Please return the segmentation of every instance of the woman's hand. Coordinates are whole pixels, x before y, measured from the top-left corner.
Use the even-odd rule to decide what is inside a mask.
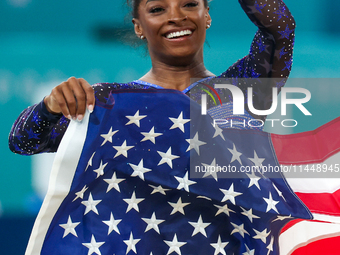
[[[90,112],[92,112],[95,104],[95,100],[94,91],[90,84],[85,80],[81,78],[78,79],[73,76],[66,81],[53,88],[51,94],[44,98],[44,102],[49,112],[56,114],[60,114],[61,113],[67,118],[81,121],[83,118],[87,107]]]

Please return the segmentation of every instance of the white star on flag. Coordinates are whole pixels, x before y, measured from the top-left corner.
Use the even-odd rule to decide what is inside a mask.
[[[153,188],[153,192],[152,190],[151,194],[160,193],[163,195],[166,195],[166,191],[168,191],[171,189],[164,189],[161,185],[157,186],[157,187],[150,184],[148,185]]]
[[[231,233],[231,234],[238,233],[244,238],[244,234],[248,234],[249,236],[249,234],[244,228],[244,224],[238,225],[231,222],[232,226],[233,224],[234,229]]]
[[[174,176],[177,180],[179,183],[178,187],[176,188],[179,190],[183,188],[184,188],[185,191],[189,192],[189,186],[194,184],[197,183],[188,179],[188,172],[186,172],[185,176],[183,178],[175,176]]]
[[[114,188],[119,192],[120,192],[119,183],[125,180],[126,179],[120,179],[116,177],[116,172],[114,172],[111,179],[104,179],[105,182],[109,184],[108,185],[106,193],[107,193],[113,188]]]
[[[230,200],[235,206],[235,197],[236,197],[243,194],[244,193],[236,192],[234,190],[233,182],[228,190],[223,189],[219,189],[224,193],[224,196],[222,200],[220,201],[222,202],[226,202],[224,201]]]
[[[133,177],[139,176],[143,181],[144,179],[144,173],[151,171],[151,169],[145,168],[144,168],[143,164],[143,160],[142,158],[138,165],[136,165],[129,163],[129,164],[132,168],[135,171],[130,175]]]
[[[89,160],[86,168],[85,171],[87,170],[90,165],[91,167],[93,162],[92,161],[94,156],[96,152],[94,152],[90,158]]]
[[[278,201],[273,200],[272,195],[269,191],[269,198],[263,198],[267,204],[267,207],[266,212],[270,211],[272,208],[275,212],[279,213],[276,207],[276,203],[277,204],[280,202]]]
[[[139,115],[139,109],[135,114],[134,116],[127,116],[125,117],[129,119],[129,123],[128,121],[125,125],[136,124],[139,128],[140,126],[140,120],[148,116],[146,115]]]
[[[289,215],[290,216],[282,216],[278,215],[275,217],[278,217],[274,220],[272,221],[274,222],[279,220],[282,221],[286,219],[293,218]]]
[[[215,132],[213,138],[218,137],[216,136],[221,136],[222,139],[225,140],[225,138],[223,134],[223,130],[216,124],[215,125],[212,123],[211,123],[215,129]]]
[[[207,237],[207,235],[205,229],[207,227],[212,223],[204,223],[202,219],[202,217],[200,214],[198,221],[199,222],[189,222],[189,224],[191,224],[194,228],[194,232],[193,230],[192,236],[194,236],[199,233],[200,233],[206,237]]]
[[[84,214],[85,216],[88,212],[92,211],[98,215],[99,215],[98,211],[96,207],[102,200],[93,200],[92,195],[90,192],[89,196],[88,201],[82,201],[81,203],[86,206],[86,209]]]
[[[89,188],[85,186],[87,185],[85,185],[82,189],[83,190],[79,190],[81,191],[75,193],[76,196],[72,202],[73,202],[79,198],[83,199],[83,198],[85,191]]]
[[[113,148],[117,150],[117,152],[114,157],[115,158],[119,156],[120,155],[122,155],[126,157],[127,159],[128,155],[127,157],[127,151],[131,149],[132,148],[134,148],[134,146],[127,146],[126,143],[126,139],[121,146],[113,146]]]
[[[197,199],[204,199],[210,201],[212,201],[212,199],[208,197],[204,196],[197,196]]]
[[[112,136],[118,132],[118,130],[114,131],[112,131],[112,126],[107,134],[101,134],[101,137],[105,138],[104,139],[103,143],[100,145],[103,146],[108,140],[111,144],[112,142]]]
[[[268,249],[268,251],[267,255],[269,255],[273,250],[274,237],[272,235],[271,240],[269,244],[266,248]]]
[[[254,158],[249,158],[249,160],[251,160],[254,164],[256,167],[261,168],[262,166],[262,164],[265,159],[266,158],[259,158],[255,150],[254,151]]]
[[[113,230],[119,234],[120,234],[119,230],[117,226],[121,221],[122,220],[115,220],[115,219],[112,213],[110,215],[110,219],[107,221],[103,221],[103,223],[107,225],[109,227],[108,230],[108,236]]]
[[[89,243],[81,243],[89,249],[88,254],[89,255],[93,254],[94,253],[98,254],[96,255],[101,255],[101,253],[99,249],[99,247],[103,245],[106,242],[97,242],[95,239],[94,235],[92,235],[91,240],[91,242]]]
[[[250,179],[249,183],[248,188],[252,187],[254,184],[260,191],[261,189],[259,183],[258,183],[261,178],[254,174],[256,173],[252,172],[251,173],[251,174],[246,173],[246,174],[249,178]]]
[[[245,209],[241,207],[241,209],[244,211],[240,213],[244,215],[249,219],[251,223],[253,222],[253,218],[261,218],[257,216],[252,213],[252,209],[249,209],[248,211]]]
[[[215,215],[216,216],[222,213],[224,213],[229,216],[230,216],[230,212],[236,213],[236,212],[228,208],[228,204],[223,205],[225,206],[215,205],[213,205],[219,209]]]
[[[177,212],[179,212],[183,214],[184,215],[185,215],[184,211],[184,207],[190,204],[191,203],[182,203],[182,201],[181,197],[180,197],[177,202],[177,203],[168,202],[173,208],[172,212],[169,214],[171,215]]]
[[[130,199],[123,199],[128,205],[128,209],[127,207],[126,213],[129,212],[131,209],[135,209],[138,213],[139,211],[139,209],[138,204],[144,200],[144,198],[137,199],[135,195],[135,191],[134,191]]]
[[[126,254],[128,254],[130,250],[131,250],[136,253],[137,253],[136,248],[136,244],[141,240],[139,239],[134,239],[133,236],[132,231],[130,234],[129,240],[123,240],[126,245],[128,246],[127,249]]]
[[[158,164],[159,165],[163,165],[161,164],[167,163],[172,169],[172,160],[178,158],[179,158],[179,156],[173,155],[172,156],[171,147],[169,147],[168,151],[166,153],[158,151],[157,151],[158,153],[162,158]]]
[[[256,234],[256,235],[252,237],[255,239],[260,239],[265,245],[266,243],[266,239],[270,233],[271,232],[270,230],[267,234],[267,229],[265,229],[261,232],[256,230],[257,229],[253,229]]]
[[[255,249],[251,250],[250,250],[246,244],[245,245],[247,251],[241,255],[255,255]]]
[[[215,250],[214,255],[218,255],[220,253],[224,255],[226,255],[226,253],[224,249],[228,244],[230,242],[223,242],[222,243],[221,238],[219,234],[217,243],[213,243],[209,244],[214,248],[215,248]]]
[[[235,144],[233,144],[233,149],[229,149],[228,147],[228,150],[232,153],[232,157],[230,163],[234,162],[236,159],[240,164],[241,166],[242,164],[240,157],[243,154],[239,152],[238,152],[236,148]]]
[[[170,131],[172,129],[179,128],[184,134],[184,124],[190,121],[190,119],[183,119],[183,112],[181,112],[178,118],[173,118],[169,117],[169,118],[174,124],[170,127]]]
[[[205,144],[206,144],[206,143],[199,140],[198,139],[198,132],[197,132],[194,137],[193,139],[186,139],[186,140],[189,144],[188,149],[187,147],[187,151],[190,151],[191,149],[195,149],[196,153],[199,155],[200,155],[199,148],[201,146]]]
[[[169,251],[168,249],[167,255],[173,253],[171,252],[175,252],[180,255],[181,255],[180,247],[181,247],[187,243],[188,242],[179,242],[177,239],[177,235],[175,234],[173,239],[172,241],[168,241],[164,240],[164,241],[169,247]]]
[[[72,222],[72,220],[70,216],[69,215],[68,220],[66,224],[60,224],[59,226],[65,229],[64,230],[63,239],[66,236],[70,233],[77,237],[78,237],[76,232],[75,229],[80,223],[81,222]]]
[[[155,138],[164,134],[160,133],[155,133],[154,131],[154,127],[152,127],[152,129],[148,132],[141,132],[141,133],[144,137],[141,141],[141,142],[149,140],[154,144],[155,144]]]
[[[286,200],[281,191],[277,188],[275,184],[274,183],[272,184],[275,189],[280,197],[282,197],[282,198],[285,202]]]
[[[165,221],[166,220],[160,220],[156,219],[156,217],[155,212],[154,212],[151,217],[150,219],[146,218],[142,218],[142,220],[146,222],[148,224],[144,232],[146,232],[152,229],[154,229],[159,235],[160,233],[158,225]]]
[[[203,174],[203,178],[207,177],[211,175],[217,182],[218,180],[217,172],[216,170],[218,166],[217,164],[216,166],[216,159],[214,158],[211,164],[207,164],[203,163],[201,164],[205,167],[205,171],[206,171],[204,175]]]
[[[99,168],[95,170],[93,170],[96,174],[97,172],[97,177],[95,178],[97,178],[102,175],[104,175],[104,169],[108,163],[107,163],[103,165],[103,163],[101,160]]]

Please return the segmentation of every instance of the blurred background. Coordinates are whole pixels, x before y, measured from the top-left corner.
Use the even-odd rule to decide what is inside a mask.
[[[141,77],[150,67],[150,61],[143,47],[135,49],[123,43],[121,39],[126,30],[132,29],[130,18],[126,18],[128,11],[122,0],[53,1],[37,0],[0,0],[0,104],[4,117],[1,122],[0,131],[0,150],[2,162],[0,169],[0,254],[23,254],[28,240],[31,229],[46,190],[48,177],[53,155],[28,157],[16,155],[9,151],[7,139],[12,124],[23,109],[41,100],[53,87],[71,76],[82,77],[91,83],[104,82],[127,82]],[[340,78],[340,2],[331,0],[298,0],[285,0],[294,16],[297,24],[293,67],[291,77],[298,78],[312,78],[301,83],[295,82],[286,86],[306,87],[312,93],[312,99],[306,106],[313,116],[308,118],[295,109],[290,110],[290,117],[299,120],[299,125],[295,128],[287,130],[267,130],[279,133],[292,133],[314,129],[339,115],[340,83],[335,79],[323,84],[324,78]],[[205,51],[205,61],[207,68],[216,74],[221,73],[237,60],[247,54],[256,28],[248,19],[236,1],[213,0],[211,4],[212,28],[208,30],[208,38]]]

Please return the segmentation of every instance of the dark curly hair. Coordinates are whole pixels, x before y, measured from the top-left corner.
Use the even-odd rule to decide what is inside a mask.
[[[127,5],[130,7],[131,11],[131,16],[134,18],[138,18],[138,11],[139,5],[141,1],[142,0],[126,0]],[[209,6],[208,1],[209,0],[203,0],[204,2],[205,7],[208,7]]]

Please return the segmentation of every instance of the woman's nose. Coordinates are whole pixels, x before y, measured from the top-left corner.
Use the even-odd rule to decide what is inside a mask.
[[[177,23],[187,19],[188,17],[179,10],[176,8],[174,9],[173,9],[169,12],[169,16],[168,21],[170,23]]]

